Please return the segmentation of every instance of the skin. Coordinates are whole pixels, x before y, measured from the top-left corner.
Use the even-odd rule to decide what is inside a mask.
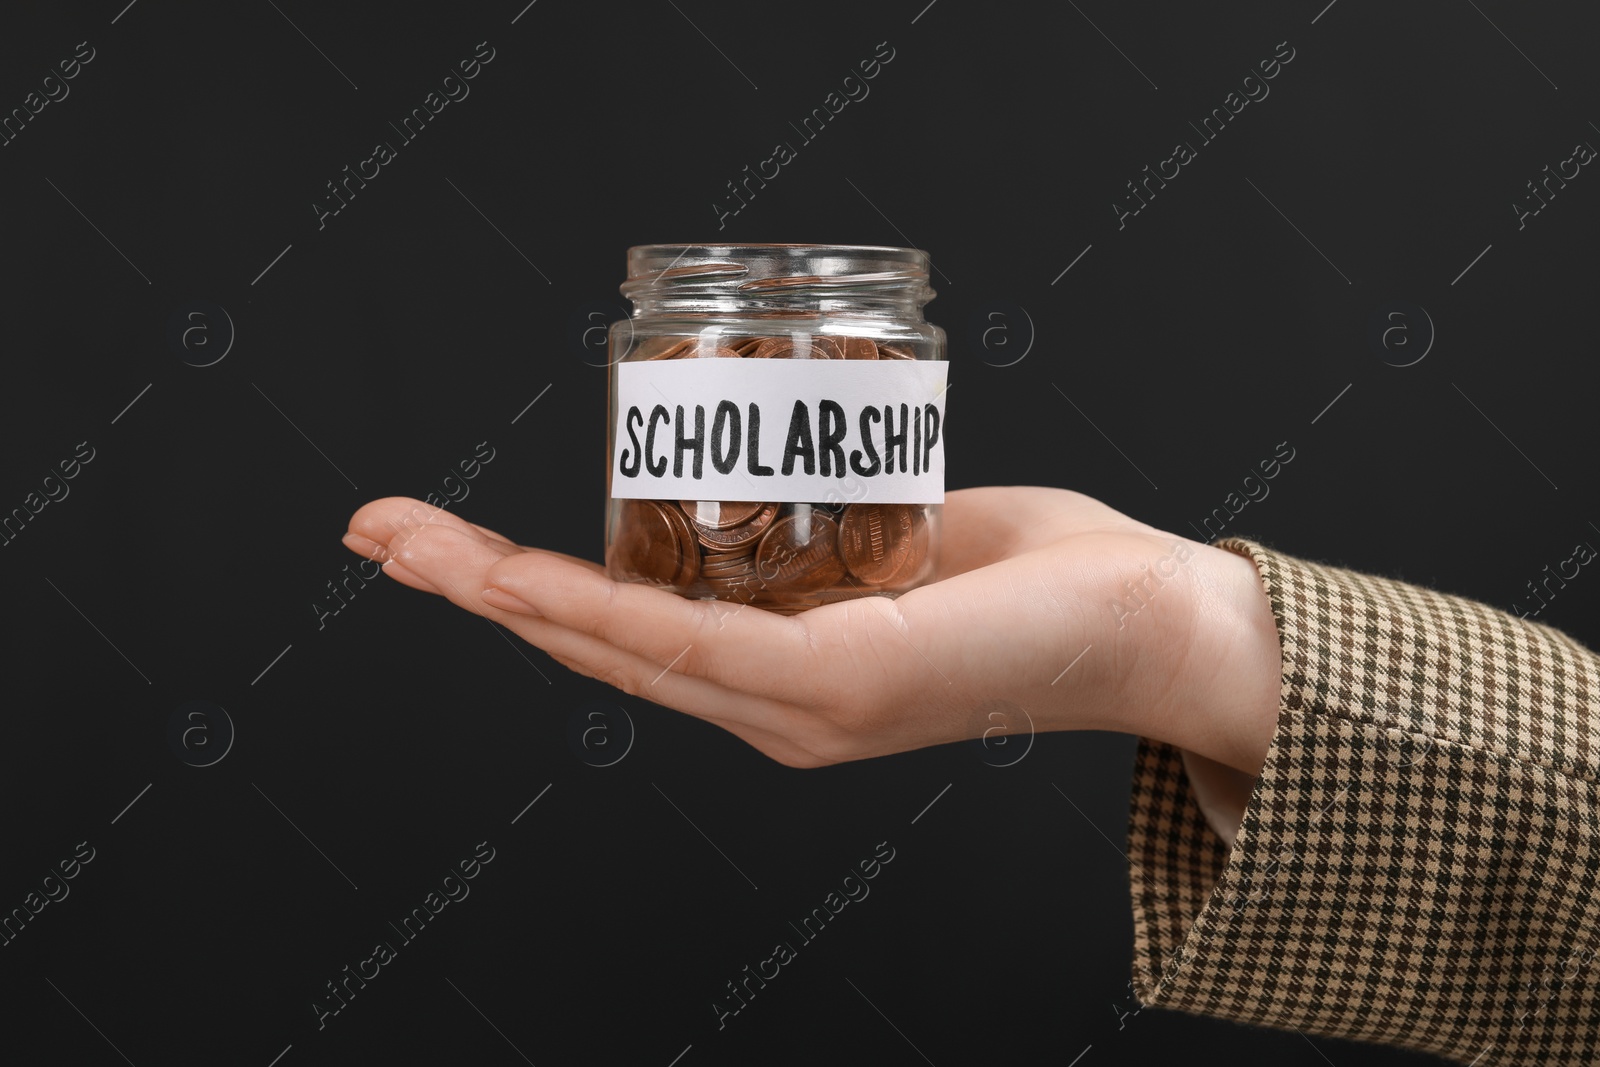
[[[1275,621],[1254,565],[1247,557],[1154,529],[1079,493],[1042,487],[985,487],[947,493],[936,580],[892,600],[880,597],[823,606],[789,617],[737,605],[688,600],[652,587],[610,581],[599,564],[513,542],[440,509],[409,498],[377,499],[354,513],[344,543],[354,552],[380,561],[390,578],[502,624],[564,665],[626,692],[715,723],[786,766],[815,767],[978,737],[997,725],[990,713],[1001,700],[1026,710],[1035,730],[1108,729],[1168,742],[1251,776],[1259,773],[1276,724],[1282,664]],[[1146,592],[1137,600],[1125,584],[1144,581]]]

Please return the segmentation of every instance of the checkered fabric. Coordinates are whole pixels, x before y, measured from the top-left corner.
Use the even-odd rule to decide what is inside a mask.
[[[1250,541],[1230,537],[1217,545],[1255,560],[1277,621],[1284,659],[1279,724],[1232,850],[1208,826],[1193,797],[1178,749],[1144,739],[1138,748],[1130,817],[1131,892],[1135,924],[1134,990],[1145,1005],[1430,1052],[1470,1065],[1600,1063],[1600,657],[1561,633],[1467,600],[1281,555]]]

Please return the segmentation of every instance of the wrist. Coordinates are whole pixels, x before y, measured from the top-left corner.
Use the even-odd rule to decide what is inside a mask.
[[[1193,551],[1184,610],[1166,613],[1165,626],[1151,633],[1150,640],[1161,642],[1156,654],[1164,667],[1150,689],[1142,733],[1253,776],[1259,775],[1277,723],[1282,674],[1282,656],[1275,618],[1255,563],[1246,555],[1190,541]]]

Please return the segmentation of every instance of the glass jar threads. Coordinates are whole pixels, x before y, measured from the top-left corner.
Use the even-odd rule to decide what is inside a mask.
[[[628,278],[620,290],[634,305],[633,315],[610,327],[607,569],[613,579],[654,584],[688,597],[726,600],[789,613],[865,595],[895,595],[928,581],[935,564],[944,487],[945,334],[923,319],[922,308],[931,298],[928,255],[920,250],[873,246],[747,245],[644,245],[628,250]]]

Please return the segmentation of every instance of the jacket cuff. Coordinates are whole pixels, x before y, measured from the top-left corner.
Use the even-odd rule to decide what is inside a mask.
[[[1286,557],[1249,541],[1229,537],[1217,546],[1252,557],[1273,607],[1284,657],[1278,725],[1232,849],[1219,840],[1199,809],[1178,748],[1141,738],[1136,757],[1129,826],[1135,991],[1141,1003],[1267,1026],[1412,1048],[1470,1063],[1492,1047],[1481,1063],[1596,1063],[1600,1047],[1593,1021],[1600,1013],[1599,795],[1595,762],[1600,755],[1600,662],[1564,635],[1459,598]]]

